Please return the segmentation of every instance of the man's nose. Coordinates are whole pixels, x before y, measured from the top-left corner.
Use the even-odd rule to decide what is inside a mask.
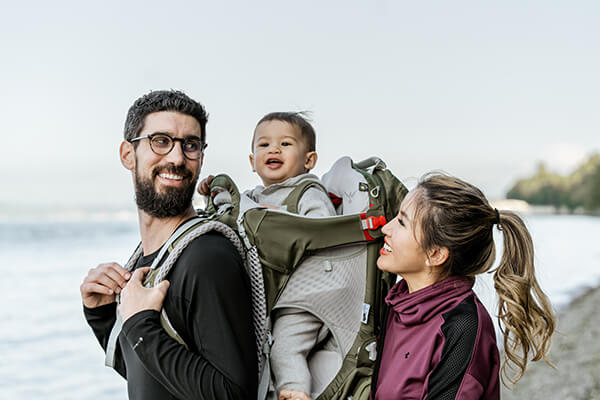
[[[185,156],[183,150],[183,143],[179,141],[175,141],[172,150],[166,155],[167,161],[169,161],[176,165],[179,165],[185,162]]]

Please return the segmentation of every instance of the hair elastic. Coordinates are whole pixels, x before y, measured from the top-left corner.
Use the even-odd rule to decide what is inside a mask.
[[[493,223],[499,225],[500,223],[500,216],[499,212],[495,207],[494,209],[495,215],[495,219]]]

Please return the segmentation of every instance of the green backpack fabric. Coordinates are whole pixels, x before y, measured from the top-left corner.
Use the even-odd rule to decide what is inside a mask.
[[[345,347],[342,364],[337,374],[316,399],[321,400],[360,400],[369,398],[371,378],[376,360],[376,339],[381,330],[385,312],[384,297],[396,281],[396,276],[378,269],[376,263],[382,244],[383,236],[380,227],[395,216],[408,189],[387,169],[384,162],[374,157],[355,164],[349,157],[342,157],[323,178],[324,189],[332,196],[337,211],[343,215],[321,218],[308,218],[286,212],[263,208],[241,194],[232,180],[226,175],[217,175],[211,183],[211,196],[205,210],[199,211],[199,217],[177,231],[164,247],[164,255],[156,257],[167,260],[153,267],[146,281],[147,286],[154,286],[164,279],[178,255],[190,241],[209,230],[218,230],[233,242],[243,259],[252,285],[253,315],[259,360],[259,400],[265,400],[271,376],[269,357],[271,341],[271,314],[290,277],[301,263],[311,257],[325,263],[328,271],[348,265],[347,261],[340,263],[328,257],[341,249],[345,261],[347,254],[359,254],[362,265],[360,265],[364,287],[360,301],[350,305],[361,320],[354,324],[355,332]],[[311,185],[307,184],[292,191],[284,203],[288,210],[294,211],[303,192]],[[171,336],[183,343],[168,321],[168,317],[164,313],[160,321]],[[132,268],[139,256],[134,253],[127,265]]]

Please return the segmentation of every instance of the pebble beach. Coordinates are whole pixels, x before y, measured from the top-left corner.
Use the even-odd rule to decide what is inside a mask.
[[[501,398],[505,400],[522,399],[538,399],[583,400],[600,399],[600,286],[586,291],[576,298],[564,309],[558,315],[558,325],[552,343],[549,358],[556,368],[554,369],[543,362],[530,363],[525,375],[512,390],[503,387]]]

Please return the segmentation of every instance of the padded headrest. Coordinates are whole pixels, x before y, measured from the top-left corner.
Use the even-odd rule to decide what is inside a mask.
[[[352,161],[350,157],[344,156],[336,161],[328,172],[323,175],[321,179],[322,183],[329,192],[342,199],[341,204],[336,209],[337,215],[344,215],[362,213],[367,211],[369,207],[369,198],[368,185],[365,179],[361,173],[352,168]]]

